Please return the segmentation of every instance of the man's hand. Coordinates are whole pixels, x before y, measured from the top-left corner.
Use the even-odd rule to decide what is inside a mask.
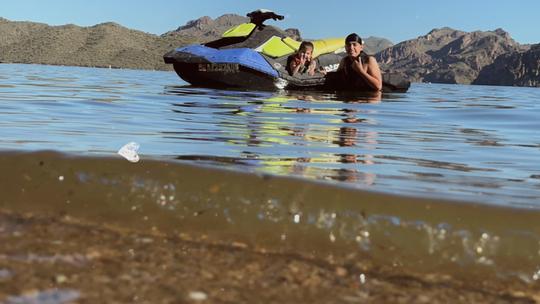
[[[352,66],[353,70],[360,74],[363,74],[365,71],[363,64],[360,58],[355,58],[355,59],[352,64]]]

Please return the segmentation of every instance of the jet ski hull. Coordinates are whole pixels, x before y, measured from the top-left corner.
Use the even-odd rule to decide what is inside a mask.
[[[193,85],[215,87],[247,88],[260,89],[275,89],[274,82],[278,80],[279,74],[260,53],[248,48],[228,49],[221,50],[201,45],[193,45],[174,50],[166,54],[164,57],[165,62],[172,64],[178,76]]]
[[[195,86],[200,86],[216,88],[244,88],[266,90],[272,90],[276,89],[276,84],[277,78],[242,65],[238,64],[199,63],[174,63],[173,66],[177,75],[185,81]]]

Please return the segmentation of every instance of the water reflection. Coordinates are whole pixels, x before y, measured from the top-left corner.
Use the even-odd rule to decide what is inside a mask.
[[[376,93],[358,95],[346,94],[342,93],[336,95],[339,99],[343,100],[346,107],[342,109],[342,121],[348,125],[340,127],[337,133],[337,139],[333,142],[345,150],[336,154],[337,158],[337,162],[350,165],[338,170],[338,174],[334,179],[342,181],[361,183],[365,185],[373,185],[376,180],[376,174],[367,170],[369,169],[364,166],[374,165],[374,155],[368,151],[375,151],[378,143],[377,141],[378,133],[375,131],[361,131],[362,123],[369,123],[369,120],[358,115],[360,111],[355,107],[350,106],[354,104],[371,103],[371,104],[380,103],[382,95],[380,91]],[[367,152],[363,154],[354,153],[362,149]]]
[[[201,116],[199,110],[193,108],[212,109],[212,120],[217,120],[216,124],[221,126],[222,133],[199,133],[200,140],[216,140],[241,149],[236,156],[202,155],[178,155],[177,160],[194,160],[220,164],[228,164],[247,165],[255,171],[285,175],[292,175],[369,185],[373,185],[376,180],[376,174],[365,170],[365,166],[374,165],[375,156],[368,152],[377,150],[377,131],[361,129],[363,124],[375,124],[372,120],[362,117],[361,104],[376,104],[381,102],[382,93],[368,94],[342,94],[322,92],[288,91],[275,94],[228,91],[228,103],[209,104],[194,102],[175,103],[173,111],[180,114]],[[168,88],[168,93],[192,95],[191,87]],[[223,91],[194,88],[200,94],[222,94]],[[181,137],[182,132],[173,132],[174,136]],[[320,123],[321,118],[329,123]]]
[[[480,195],[490,200],[518,201],[532,197],[519,194],[516,190],[526,186],[529,174],[509,179],[501,178],[500,164],[507,166],[512,164],[501,159],[501,155],[484,149],[508,150],[511,146],[498,129],[483,128],[476,121],[500,115],[497,111],[510,111],[494,104],[491,111],[485,109],[485,101],[477,106],[478,116],[472,103],[479,99],[472,96],[461,96],[460,88],[439,88],[448,96],[430,96],[429,92],[411,96],[407,94],[355,94],[336,92],[293,91],[271,92],[250,92],[230,90],[213,90],[186,86],[166,88],[166,94],[179,96],[181,101],[174,103],[173,111],[180,115],[186,131],[167,132],[167,137],[183,141],[207,141],[217,148],[211,151],[205,149],[197,153],[180,153],[177,159],[202,161],[225,166],[234,166],[258,172],[336,181],[356,187],[415,194],[439,192],[468,197]],[[511,200],[496,198],[503,193],[511,193]],[[533,144],[516,143],[520,147],[538,147]],[[466,103],[467,112],[455,103]],[[464,123],[470,117],[476,122]],[[501,97],[488,99],[501,102]],[[417,97],[431,99],[417,101]]]

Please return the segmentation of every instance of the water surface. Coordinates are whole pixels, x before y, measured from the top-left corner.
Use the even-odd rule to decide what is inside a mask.
[[[224,165],[230,168],[322,180],[352,187],[396,194],[450,198],[490,204],[540,209],[540,123],[538,119],[540,90],[533,88],[421,84],[413,84],[407,94],[385,94],[378,103],[361,96],[342,96],[338,94],[314,92],[250,92],[217,90],[189,87],[172,72],[162,72],[3,64],[0,70],[0,126],[2,130],[0,150],[53,150],[89,155],[114,155],[121,146],[132,141],[139,143],[141,157],[175,159]]]
[[[413,84],[408,94],[386,94],[379,98],[330,92],[262,92],[206,89],[188,86],[172,72],[164,72],[5,64],[0,65],[0,150],[1,208],[30,212],[55,212],[138,229],[157,229],[174,234],[192,232],[217,240],[241,240],[257,246],[318,256],[361,260],[368,257],[380,265],[427,271],[437,270],[452,274],[475,273],[484,278],[512,278],[528,283],[540,282],[540,140],[538,116],[540,89],[526,88],[425,84]],[[132,165],[117,154],[118,149],[131,141],[140,144],[140,161]]]

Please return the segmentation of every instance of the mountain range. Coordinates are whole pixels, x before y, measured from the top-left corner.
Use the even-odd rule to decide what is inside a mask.
[[[188,22],[184,25],[161,35],[155,35],[127,28],[115,23],[104,23],[89,27],[82,27],[74,25],[50,26],[42,23],[11,21],[0,17],[0,62],[25,63],[142,69],[171,70],[170,66],[163,64],[162,55],[173,48],[194,43],[202,43],[217,39],[230,27],[249,21],[247,17],[231,14],[227,14],[215,19],[206,16]],[[364,48],[367,53],[374,54],[384,72],[399,72],[414,82],[505,85],[524,86],[540,86],[540,45],[522,45],[513,40],[509,34],[503,30],[466,32],[448,28],[440,28],[431,31],[425,35],[395,44],[385,38],[375,37],[368,37]],[[302,39],[300,31],[296,29],[285,29],[288,35],[298,40]]]
[[[382,70],[386,72],[390,71],[404,73],[412,82],[424,82],[466,84],[476,83],[491,84],[491,80],[476,81],[483,69],[489,70],[496,60],[501,56],[511,54],[520,54],[529,50],[530,45],[521,45],[512,39],[508,33],[501,29],[497,29],[493,31],[485,31],[465,32],[445,27],[432,30],[426,35],[410,40],[399,43],[376,54]]]
[[[197,41],[180,38],[176,39],[154,35],[126,28],[116,23],[104,23],[89,27],[82,27],[74,25],[50,26],[42,23],[24,22],[14,22],[4,19],[0,19],[0,62],[27,63],[99,67],[108,67],[142,69],[157,69],[161,70],[169,68],[163,62],[162,55],[169,50],[179,45],[191,43]]]

